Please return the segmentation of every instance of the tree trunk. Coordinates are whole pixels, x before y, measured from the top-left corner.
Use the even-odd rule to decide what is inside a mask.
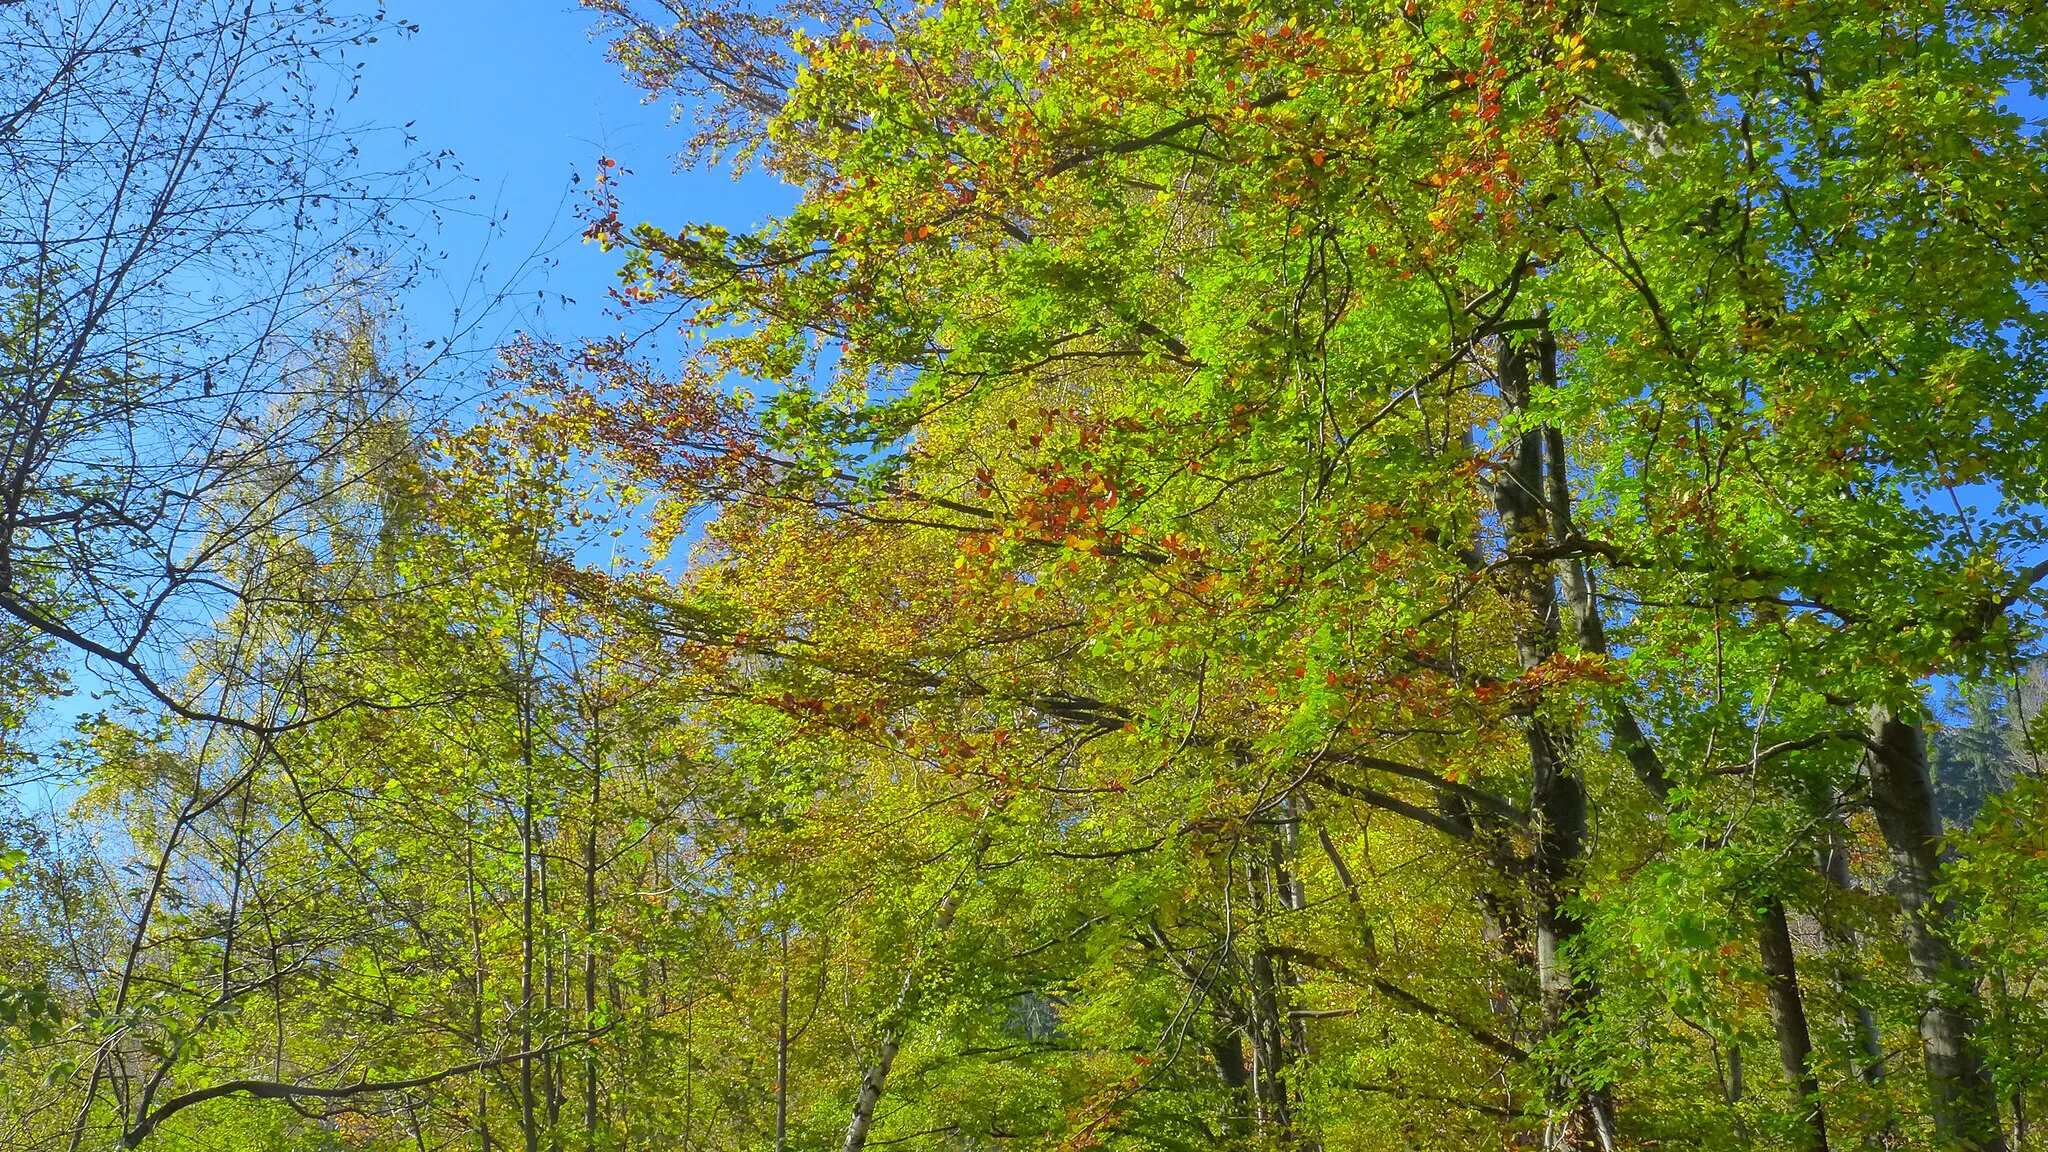
[[[1856,1030],[1863,1058],[1856,1070],[1865,1083],[1880,1083],[1885,1077],[1885,1052],[1881,1033],[1873,1011],[1858,997],[1858,979],[1846,964],[1837,964],[1835,978],[1844,998],[1853,1008]],[[1831,834],[1821,862],[1822,872],[1832,886],[1843,893],[1858,891],[1849,870],[1848,852],[1837,836]],[[1856,934],[1839,923],[1837,917],[1822,915],[1822,929],[1830,948],[1853,954],[1857,947]]]
[[[534,922],[535,916],[536,882],[534,862],[534,784],[531,721],[523,694],[518,703],[522,760],[524,769],[520,824],[522,859],[521,896],[521,1004],[519,1018],[521,1052],[520,1073],[521,1126],[525,1152],[539,1152],[539,1134],[535,1109],[535,1090],[532,1017],[534,1008],[535,956]]]
[[[775,1144],[776,1152],[787,1152],[788,1088],[789,1054],[789,1010],[788,929],[786,924],[781,927],[780,984],[776,1062],[776,1103]]]
[[[484,957],[475,867],[475,850],[476,834],[472,832],[465,846],[465,882],[475,982],[471,1018],[471,1025],[475,1050],[481,1059],[486,1049],[483,1008],[486,992]],[[478,1077],[476,1088],[476,1127],[479,1139],[479,1152],[491,1152],[492,1146],[487,1118],[488,1086],[484,1077]]]
[[[1592,984],[1574,979],[1561,958],[1563,949],[1582,927],[1567,907],[1583,848],[1587,812],[1585,792],[1567,759],[1571,736],[1542,715],[1538,701],[1519,708],[1530,764],[1530,808],[1534,846],[1525,877],[1530,895],[1539,1001],[1545,1033],[1560,1032],[1596,993]],[[1511,443],[1504,473],[1490,486],[1510,553],[1526,555],[1544,550],[1552,542],[1552,522],[1546,508],[1546,434],[1540,427],[1522,430]],[[1557,653],[1559,609],[1551,564],[1525,559],[1506,566],[1509,597],[1519,610],[1513,631],[1522,670],[1535,669]],[[1613,1108],[1604,1093],[1583,1091],[1571,1082],[1559,1082],[1553,1103],[1571,1106],[1572,1120],[1551,1136],[1553,1147],[1615,1147]],[[1531,355],[1505,338],[1500,343],[1498,381],[1505,408],[1510,416],[1527,412],[1531,395]],[[1545,355],[1541,368],[1547,379],[1555,372]]]
[[[920,958],[912,957],[904,976],[897,1000],[888,1017],[876,1060],[864,1073],[857,1093],[852,1115],[842,1146],[844,1152],[863,1152],[872,1124],[875,1109],[886,1087],[889,1075],[899,1051],[903,1035],[915,1014],[919,989]],[[942,941],[950,929],[963,896],[963,889],[957,884],[940,902],[932,927],[933,942]],[[970,869],[978,868],[990,840],[986,829],[978,833],[970,859]]]
[[[1601,703],[1609,719],[1614,746],[1628,760],[1636,777],[1663,807],[1668,805],[1671,782],[1657,753],[1626,701],[1615,693]],[[1559,576],[1581,649],[1589,654],[1605,655],[1609,649],[1589,571],[1582,557],[1570,556],[1558,561]],[[1548,459],[1546,489],[1554,542],[1563,547],[1574,543],[1576,530],[1572,523],[1567,457],[1561,432],[1552,426],[1543,430]],[[1545,384],[1556,385],[1555,344],[1546,328],[1540,348]]]
[[[584,842],[584,883],[583,1002],[586,1029],[590,1029],[595,1019],[598,981],[597,940],[599,919],[598,900],[598,816],[602,795],[603,758],[601,748],[593,744],[591,754],[591,788]],[[598,1070],[594,1051],[587,1046],[583,1056],[585,1152],[594,1152],[597,1142],[598,1100]]]
[[[553,1020],[557,1004],[557,965],[558,943],[562,954],[560,1000],[562,1008],[568,1004],[567,925],[560,932],[547,934],[539,942],[542,967],[540,982],[542,1010],[548,1019]],[[560,1152],[560,1119],[562,1088],[560,1072],[561,1056],[559,1052],[548,1052],[540,1058],[541,1096],[545,1118],[545,1145],[549,1152]],[[543,921],[550,919],[549,913],[554,907],[550,884],[550,870],[547,850],[536,842],[538,889],[538,909]]]
[[[1945,935],[1948,907],[1934,895],[1940,872],[1939,842],[1941,829],[1928,770],[1924,733],[1919,726],[1882,707],[1872,710],[1872,749],[1866,759],[1871,785],[1871,806],[1888,849],[1893,871],[1891,887],[1902,911],[1910,960],[1923,991],[1919,1029],[1937,1133],[1969,1152],[2003,1152],[2006,1144],[1993,1086],[1982,1065],[1972,1034],[1974,1020],[1982,1019],[1982,1003],[1964,960]]]
[[[1226,1020],[1218,1022],[1216,1034],[1209,1044],[1210,1054],[1229,1097],[1231,1110],[1225,1119],[1225,1128],[1237,1137],[1249,1137],[1253,1131],[1243,1032]]]
[[[1774,1028],[1790,1092],[1802,1122],[1804,1148],[1825,1150],[1825,1113],[1809,1063],[1812,1047],[1811,1034],[1797,982],[1783,904],[1773,897],[1759,933],[1759,952],[1763,955]],[[1672,783],[1658,753],[1625,700],[1616,695],[1602,702],[1616,749],[1627,759],[1635,776],[1664,809],[1669,807]],[[1597,598],[1584,559],[1573,555],[1558,562],[1560,580],[1582,650],[1593,655],[1607,655],[1608,649]],[[1545,487],[1553,541],[1562,546],[1574,542],[1567,456],[1561,431],[1548,426],[1543,432],[1548,462]],[[1556,345],[1547,325],[1540,336],[1539,364],[1545,386],[1557,384]]]
[[[1288,978],[1283,964],[1264,948],[1254,946],[1245,965],[1249,979],[1249,1035],[1252,1042],[1254,1098],[1259,1125],[1273,1128],[1282,1144],[1291,1144],[1292,1113],[1287,1074],[1292,1055],[1287,1041],[1284,988]],[[1284,843],[1273,837],[1266,845],[1268,862],[1248,861],[1245,868],[1249,904],[1261,919],[1293,906],[1293,883],[1285,866]]]
[[[681,1142],[682,1152],[692,1152],[692,1137],[694,1114],[694,1078],[695,1064],[693,1047],[694,1027],[694,1006],[685,1007],[685,1030],[683,1058],[685,1075]]]
[[[1759,954],[1781,1065],[1800,1126],[1797,1147],[1806,1152],[1825,1152],[1828,1146],[1818,1081],[1811,1067],[1812,1049],[1810,1031],[1797,981],[1794,951],[1783,903],[1774,897],[1766,904],[1759,932]]]

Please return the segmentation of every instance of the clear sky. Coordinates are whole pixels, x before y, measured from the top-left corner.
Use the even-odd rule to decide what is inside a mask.
[[[791,191],[759,175],[739,184],[722,171],[674,171],[674,158],[686,131],[673,124],[671,102],[647,103],[606,58],[603,45],[591,38],[593,15],[568,0],[402,0],[391,7],[392,18],[419,26],[417,34],[384,37],[368,50],[360,93],[342,114],[349,121],[397,127],[411,121],[415,148],[425,156],[450,151],[469,183],[442,186],[479,216],[447,218],[434,247],[449,254],[441,270],[443,285],[422,290],[405,301],[414,329],[434,329],[473,276],[481,258],[483,283],[498,289],[516,280],[524,285],[520,306],[494,318],[480,335],[486,339],[536,325],[565,338],[604,332],[603,308],[616,258],[580,242],[576,211],[600,155],[612,156],[634,172],[626,186],[626,217],[671,225],[700,220],[740,228],[792,203]],[[483,222],[494,205],[501,219],[495,236]],[[371,144],[371,158],[396,142],[388,138]],[[521,269],[536,254],[551,262]]]
[[[737,183],[724,171],[674,171],[674,157],[687,131],[673,123],[671,102],[646,103],[591,38],[592,16],[570,0],[394,0],[391,17],[420,27],[415,35],[385,35],[366,50],[359,95],[338,110],[342,122],[370,129],[409,127],[411,153],[430,157],[446,151],[462,171],[439,182],[438,193],[474,214],[445,213],[442,227],[424,237],[445,256],[433,277],[399,301],[416,340],[448,331],[456,303],[473,312],[491,292],[522,284],[522,295],[498,307],[471,336],[480,356],[456,364],[463,378],[438,380],[456,398],[485,392],[489,346],[519,330],[539,331],[566,340],[610,332],[604,312],[618,257],[581,242],[577,208],[599,157],[609,155],[631,170],[624,215],[671,225],[698,220],[745,227],[794,202],[793,191],[765,176]],[[44,715],[50,735],[63,736],[79,716],[103,706],[90,694],[108,686],[96,669],[74,664],[77,694],[52,705]],[[370,167],[395,163],[402,138],[397,132],[368,131],[360,137]],[[335,0],[342,9],[373,0]]]

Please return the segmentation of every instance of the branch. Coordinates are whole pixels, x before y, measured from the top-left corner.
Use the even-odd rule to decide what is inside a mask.
[[[1995,620],[2002,616],[2030,593],[2035,585],[2048,578],[2048,560],[2044,560],[2020,572],[2015,585],[2002,597],[1991,605],[1983,625],[1978,629],[1979,633],[1988,629]]]
[[[1750,762],[1732,765],[1713,770],[1712,775],[1740,775],[1749,773],[1755,766],[1793,752],[1807,750],[1820,746],[1831,740],[1846,740],[1869,748],[1874,746],[1866,732],[1853,729],[1839,729],[1825,731],[1803,738],[1780,742],[1758,751]]]
[[[1133,719],[1133,713],[1122,706],[1064,692],[1058,692],[1021,699],[1019,703],[1032,710],[1050,718],[1081,726],[1097,728],[1107,731],[1121,731]]]
[[[1428,1017],[1461,1033],[1497,1054],[1518,1061],[1526,1061],[1531,1057],[1527,1051],[1482,1026],[1466,1021],[1450,1011],[1431,1004],[1404,988],[1379,976],[1360,973],[1335,960],[1307,950],[1286,946],[1271,946],[1266,949],[1267,953],[1340,975],[1370,987],[1414,1012]]]
[[[1391,1085],[1378,1085],[1350,1082],[1344,1085],[1348,1090],[1389,1096],[1397,1100],[1433,1103],[1512,1120],[1521,1119],[1528,1116],[1529,1112],[1449,1096],[1407,1091]]]
[[[1312,772],[1307,779],[1338,794],[1405,817],[1435,829],[1455,838],[1469,841],[1473,835],[1472,829],[1446,816],[1382,792],[1345,781],[1321,772]]]
[[[253,721],[189,705],[174,695],[165,685],[149,673],[135,653],[135,644],[120,650],[98,642],[14,596],[9,590],[0,589],[0,611],[35,631],[66,644],[87,655],[99,657],[124,672],[165,710],[186,721],[219,725],[260,737],[295,731],[321,722],[367,701],[352,701],[323,712],[280,724]]]
[[[1189,129],[1205,125],[1218,118],[1216,113],[1203,112],[1191,115],[1143,136],[1080,150],[1054,163],[1047,171],[1047,177],[1057,176],[1103,156],[1134,153],[1165,142]],[[1247,104],[1247,109],[1262,109],[1286,100],[1288,96],[1286,89],[1276,89]]]
[[[609,1025],[587,1035],[534,1050],[496,1056],[405,1079],[386,1081],[360,1081],[354,1084],[327,1087],[245,1079],[231,1081],[179,1095],[164,1102],[122,1137],[122,1146],[132,1149],[140,1146],[164,1120],[189,1107],[234,1094],[246,1094],[259,1099],[346,1099],[374,1093],[401,1091],[427,1086],[450,1078],[561,1051],[590,1041],[610,1031]]]
[[[1427,784],[1441,791],[1459,796],[1519,826],[1526,826],[1528,818],[1526,814],[1507,801],[1487,791],[1446,779],[1427,769],[1363,753],[1345,752],[1328,754],[1325,759],[1385,772]]]
[[[1168,838],[1163,835],[1145,844],[1119,849],[1108,849],[1097,851],[1072,852],[1054,848],[1045,848],[1046,854],[1060,859],[1079,860],[1103,860],[1116,859],[1146,853],[1156,848]]]

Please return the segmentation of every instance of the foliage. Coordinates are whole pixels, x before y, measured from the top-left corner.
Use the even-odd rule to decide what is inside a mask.
[[[336,423],[325,465],[221,499],[279,530],[239,536],[224,567],[246,591],[192,652],[194,682],[223,686],[219,714],[98,718],[69,749],[83,789],[63,834],[0,900],[8,979],[43,978],[59,1013],[7,1060],[9,1144],[765,1148],[2028,1148],[2048,1094],[2037,660],[2044,595],[2041,135],[2011,94],[2040,86],[2041,17],[1997,4],[1563,6],[1541,0],[1281,7],[974,2],[883,10],[821,1],[775,9],[597,0],[630,77],[693,103],[701,154],[762,165],[802,189],[798,207],[754,231],[626,223],[631,184],[606,164],[588,236],[622,256],[621,304],[683,327],[683,363],[646,363],[630,333],[574,349],[526,339],[505,350],[506,398],[477,425],[433,431],[366,405],[381,371],[365,329],[320,344],[318,399],[273,426]]]

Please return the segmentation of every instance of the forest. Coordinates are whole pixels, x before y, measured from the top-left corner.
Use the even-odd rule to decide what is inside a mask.
[[[588,43],[625,91],[677,113],[668,156],[589,156],[573,228],[614,267],[607,333],[568,339],[476,312],[426,316],[407,286],[434,274],[439,158],[368,150],[346,110],[363,53],[419,16],[329,0],[8,0],[0,5],[0,932],[0,1148],[8,1152],[881,1152],[2048,1149],[2048,8],[2000,0],[583,0]],[[755,228],[701,220],[634,174],[674,164],[775,182],[790,199]]]

